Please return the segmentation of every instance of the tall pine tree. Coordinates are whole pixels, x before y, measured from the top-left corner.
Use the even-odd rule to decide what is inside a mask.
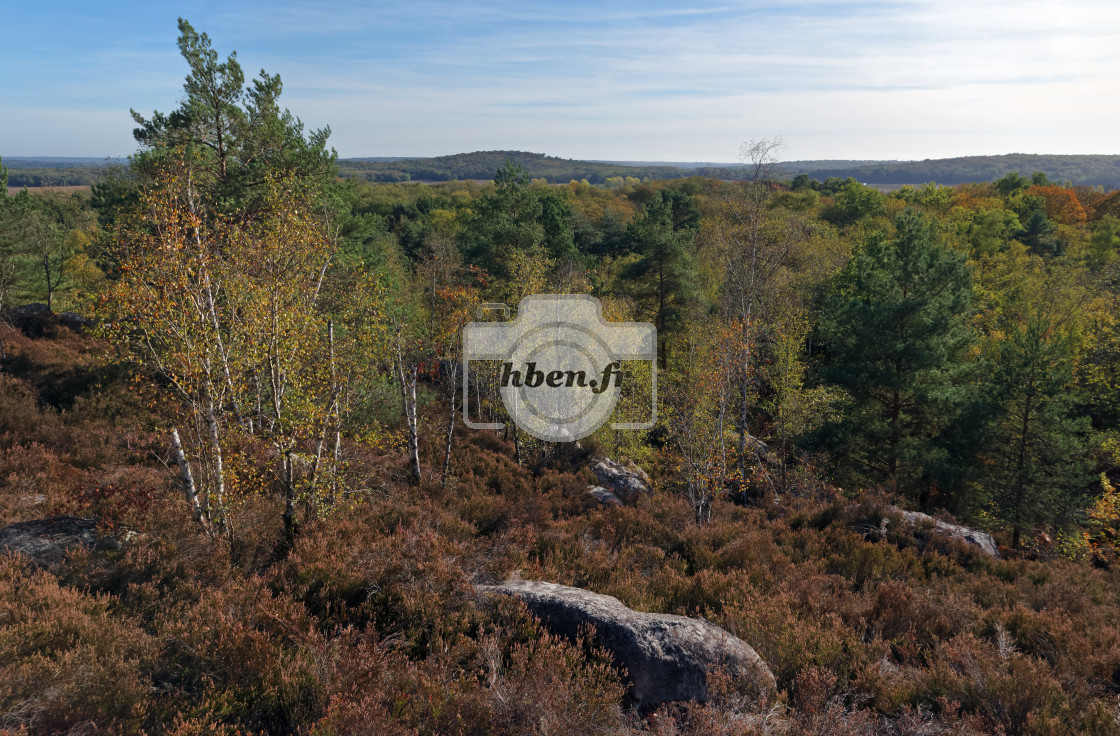
[[[247,86],[235,51],[222,62],[206,33],[198,33],[188,22],[180,17],[178,47],[190,70],[183,87],[185,95],[178,109],[167,115],[156,111],[147,119],[134,110],[130,112],[137,125],[133,136],[144,149],[133,158],[133,169],[142,179],[156,171],[161,160],[169,153],[192,164],[192,180],[224,214],[235,213],[245,221],[255,219],[266,205],[267,179],[289,177],[324,187],[332,183],[336,172],[336,153],[325,146],[331,130],[327,127],[305,134],[302,121],[278,105],[282,87],[280,76],[263,72]]]
[[[985,454],[986,484],[997,511],[1012,528],[1012,546],[1018,547],[1023,533],[1030,525],[1052,523],[1075,506],[1090,476],[1086,446],[1090,418],[1074,414],[1074,399],[1071,389],[1073,356],[1070,341],[1041,308],[1024,323],[1014,329],[1001,346],[999,362],[990,380],[987,394],[998,409],[987,435],[988,442]]]
[[[697,294],[695,263],[692,254],[692,245],[695,233],[689,226],[678,230],[674,225],[674,209],[672,197],[659,194],[645,204],[641,211],[628,226],[627,237],[629,248],[638,257],[624,269],[622,276],[628,292],[640,309],[643,317],[653,320],[658,333],[660,360],[663,367],[667,365],[669,336],[681,327],[688,307]]]
[[[970,272],[963,256],[943,246],[925,217],[909,209],[897,217],[895,238],[874,237],[861,247],[835,279],[822,307],[819,330],[828,360],[821,377],[845,389],[854,405],[839,422],[828,424],[822,433],[851,479],[860,482],[881,482],[916,496],[924,506],[929,503],[938,466],[944,463],[954,419],[967,402],[968,349],[974,337],[968,322],[972,313]]]

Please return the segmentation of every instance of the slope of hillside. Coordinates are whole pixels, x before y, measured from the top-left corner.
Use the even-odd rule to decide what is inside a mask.
[[[526,724],[546,723],[552,733],[825,735],[1117,733],[1115,703],[1119,666],[1117,573],[1060,560],[996,559],[925,529],[910,529],[874,495],[857,506],[827,493],[763,509],[718,502],[711,525],[697,526],[685,498],[662,489],[630,506],[604,506],[587,494],[586,448],[518,464],[512,444],[491,432],[463,432],[454,443],[451,486],[442,487],[435,473],[419,485],[408,484],[403,453],[391,447],[366,453],[354,470],[369,478],[369,489],[351,497],[346,508],[309,524],[288,553],[278,551],[280,499],[270,494],[235,494],[240,521],[228,538],[206,536],[191,519],[166,456],[158,406],[130,390],[127,372],[105,369],[96,343],[51,320],[6,334],[11,356],[0,374],[0,525],[62,514],[97,519],[97,534],[125,541],[74,554],[45,572],[0,553],[0,700],[16,724],[33,722],[37,733],[75,732],[83,724],[98,723],[117,733],[267,733],[520,734]],[[750,642],[777,677],[779,702],[760,715],[733,683],[715,679],[709,703],[668,706],[647,721],[619,705],[627,681],[599,648],[550,635],[521,604],[479,596],[471,586],[512,575],[571,585],[616,597],[636,610],[700,616]],[[434,457],[443,439],[435,428],[423,438],[423,456]],[[439,428],[446,408],[434,404],[421,422]]]

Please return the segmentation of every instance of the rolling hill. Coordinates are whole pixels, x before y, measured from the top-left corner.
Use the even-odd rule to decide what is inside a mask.
[[[732,179],[742,175],[742,167],[723,163],[623,161],[584,161],[518,151],[483,151],[434,157],[367,157],[339,159],[340,176],[374,182],[489,180],[507,160],[522,167],[530,177],[557,183],[586,179],[593,184],[601,184],[609,177],[634,177],[642,179],[673,179],[691,176]],[[893,186],[931,182],[946,185],[991,181],[1013,172],[1028,176],[1042,170],[1051,180],[1083,185],[1099,185],[1110,190],[1120,187],[1120,155],[1049,155],[1015,153],[1002,155],[961,157],[918,161],[830,160],[790,161],[778,164],[781,171],[788,179],[802,173],[820,181],[832,177],[852,177],[864,183]],[[112,162],[96,158],[34,157],[7,157],[2,160],[9,173],[9,187],[28,187],[89,185],[99,180]]]

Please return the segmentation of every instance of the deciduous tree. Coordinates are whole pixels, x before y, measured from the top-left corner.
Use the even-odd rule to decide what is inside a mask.
[[[353,285],[352,294],[370,303],[341,307],[338,315],[345,331],[339,334],[330,315],[321,310],[322,286],[337,245],[315,216],[313,195],[292,178],[268,182],[263,216],[249,223],[221,215],[194,185],[190,164],[165,158],[156,186],[142,196],[143,208],[132,223],[119,229],[117,246],[121,275],[102,296],[98,309],[107,320],[107,334],[171,388],[182,406],[184,462],[197,462],[201,472],[189,474],[195,481],[200,514],[219,529],[230,531],[230,448],[241,438],[252,436],[271,447],[274,485],[284,500],[284,523],[290,537],[298,531],[297,506],[301,501],[313,512],[327,476],[341,463],[340,432],[345,425],[346,396],[355,381],[368,380],[369,355],[385,355],[385,342],[375,338],[383,319],[374,291]]]

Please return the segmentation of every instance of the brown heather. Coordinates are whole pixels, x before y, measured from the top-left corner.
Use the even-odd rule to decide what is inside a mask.
[[[207,537],[196,528],[168,469],[159,408],[123,371],[102,368],[98,345],[59,326],[50,335],[6,337],[13,359],[0,378],[0,522],[67,514],[98,517],[102,532],[131,539],[120,552],[76,552],[62,569],[36,572],[21,559],[0,556],[0,732],[36,734],[623,734],[689,735],[1120,734],[1120,605],[1117,573],[1059,559],[990,559],[951,541],[927,540],[898,522],[877,530],[888,499],[869,495],[855,507],[804,474],[778,504],[751,509],[718,501],[709,525],[695,526],[693,508],[682,498],[662,491],[632,507],[601,507],[583,492],[589,480],[571,449],[518,466],[511,444],[490,433],[462,433],[455,442],[449,483],[408,484],[404,452],[357,448],[350,470],[358,493],[322,520],[307,524],[286,556],[276,555],[281,499],[261,478],[245,470],[230,540]],[[643,719],[626,709],[625,680],[589,635],[575,644],[549,635],[519,602],[478,596],[471,585],[512,575],[553,581],[616,596],[634,609],[705,617],[749,642],[772,668],[783,693],[761,713],[722,672],[713,673],[710,703],[670,705]],[[433,403],[422,417],[422,458],[437,457],[446,408]],[[262,449],[246,446],[246,468]]]

